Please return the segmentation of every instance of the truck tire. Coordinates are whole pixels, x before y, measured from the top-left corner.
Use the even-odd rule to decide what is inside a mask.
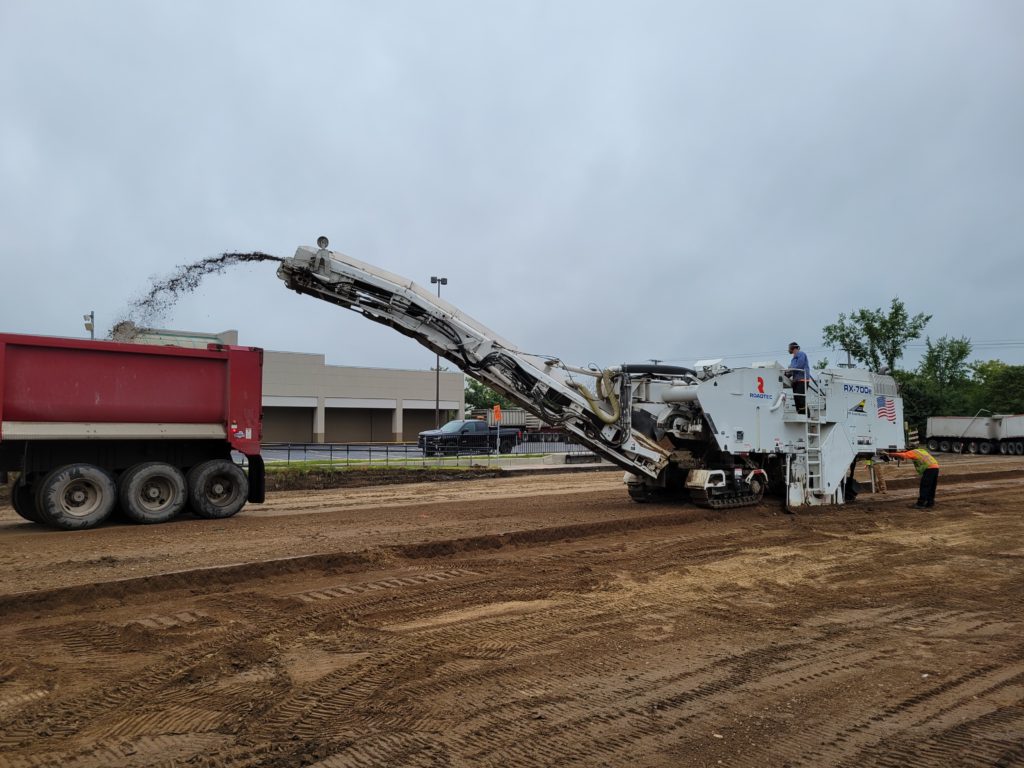
[[[989,455],[992,453],[993,449],[992,443],[988,441],[981,441],[977,446],[978,453],[982,455]]]
[[[511,453],[515,444],[514,439],[502,439],[499,444],[499,452],[503,454],[507,454]]]
[[[934,438],[930,438],[927,442],[927,447],[929,451],[935,452],[939,450],[939,441]]]
[[[40,482],[36,491],[36,511],[42,524],[66,530],[79,530],[93,527],[104,521],[114,508],[117,501],[116,483],[108,471],[94,465],[83,463],[75,463],[60,467],[52,471]]]
[[[942,452],[949,452],[951,448],[950,442],[944,439],[939,442],[939,450]]]
[[[11,506],[20,517],[31,522],[40,523],[39,515],[36,509],[35,489],[30,485],[19,480],[11,490]]]
[[[166,522],[176,516],[184,507],[187,501],[187,494],[185,477],[181,470],[165,462],[146,462],[131,467],[121,477],[119,483],[119,496],[123,515],[133,522],[147,524]]]
[[[1016,455],[1020,456],[1024,454],[1024,441],[1018,441],[1014,443],[1015,451]]]
[[[1007,455],[1009,451],[1008,443],[1004,442],[1000,442],[998,448],[998,452],[1002,455]]]
[[[978,450],[976,442],[970,440],[966,447],[967,453],[972,454],[977,454]]]
[[[200,517],[210,519],[226,518],[232,516],[242,509],[246,502],[248,494],[248,481],[242,469],[229,460],[212,460],[193,467],[188,474],[187,479],[189,503],[194,513]]]

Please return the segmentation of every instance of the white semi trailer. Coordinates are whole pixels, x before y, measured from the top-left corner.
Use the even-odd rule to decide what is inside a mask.
[[[692,367],[625,363],[601,369],[578,368],[556,358],[525,352],[415,282],[328,249],[327,238],[320,237],[317,248],[301,247],[279,267],[278,275],[291,289],[349,309],[410,337],[513,400],[546,423],[562,427],[604,458],[625,469],[629,496],[640,502],[663,496],[689,499],[704,506],[723,508],[757,503],[767,491],[783,496],[787,507],[844,503],[856,492],[850,477],[854,462],[883,450],[904,449],[903,405],[892,377],[852,368],[816,372],[816,381],[808,388],[806,414],[797,413],[786,373],[777,363],[733,369],[717,361],[704,361]]]
[[[989,455],[997,453],[1007,455],[1024,455],[1024,415],[1003,415],[997,414],[992,416],[958,417],[945,416],[927,418],[926,443],[930,451]]]

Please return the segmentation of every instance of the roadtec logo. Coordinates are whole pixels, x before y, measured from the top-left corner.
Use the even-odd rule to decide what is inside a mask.
[[[756,391],[749,393],[749,397],[757,399],[771,399],[773,394],[764,392],[764,381],[763,377],[756,377]]]
[[[865,408],[866,406],[866,400],[862,399],[859,403],[849,409],[848,408],[848,413],[859,414],[866,414]]]

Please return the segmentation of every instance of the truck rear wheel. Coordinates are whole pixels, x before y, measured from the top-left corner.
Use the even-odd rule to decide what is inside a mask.
[[[196,466],[188,473],[187,480],[189,501],[193,511],[197,516],[210,519],[227,518],[239,512],[246,502],[248,494],[248,481],[242,469],[229,460],[211,460]]]
[[[32,486],[19,480],[11,490],[11,505],[17,514],[24,519],[36,523],[41,523],[36,509],[35,490]]]
[[[36,492],[36,509],[41,523],[66,530],[75,530],[95,527],[109,516],[117,501],[116,485],[112,476],[105,470],[93,465],[84,463],[73,463],[53,470],[40,483]]]
[[[951,449],[951,443],[947,440],[941,440],[939,446],[939,450],[942,452],[949,452]]]
[[[987,441],[983,441],[978,444],[977,449],[980,454],[984,455],[988,455],[992,453],[993,448],[992,443]]]
[[[939,440],[932,438],[927,441],[927,447],[929,451],[935,452],[939,450]]]
[[[499,444],[499,452],[503,454],[507,454],[511,453],[515,444],[514,440],[510,439],[502,439]]]
[[[119,486],[119,496],[123,513],[131,521],[145,524],[166,522],[178,514],[183,508],[187,500],[186,481],[181,470],[169,464],[161,462],[145,462],[132,467],[121,476]]]

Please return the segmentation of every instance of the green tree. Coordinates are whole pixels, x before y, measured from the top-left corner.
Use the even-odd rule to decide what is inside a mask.
[[[888,314],[879,309],[859,309],[847,315],[840,314],[837,322],[824,326],[823,337],[826,343],[834,348],[847,350],[852,357],[877,372],[885,365],[890,371],[895,370],[896,362],[902,357],[907,343],[911,340],[918,338],[932,316],[920,313],[910,318],[903,302],[897,297],[893,297]]]
[[[930,338],[926,338],[926,350],[917,369],[920,388],[926,392],[934,410],[933,415],[966,415],[971,408],[974,384],[970,379],[970,367],[967,362],[971,349],[971,343],[966,337],[954,338],[943,336],[933,343]]]
[[[926,349],[917,371],[928,380],[942,387],[952,387],[966,382],[969,377],[970,367],[966,361],[972,348],[969,338],[963,337],[954,339],[944,336],[933,342],[926,336]]]
[[[942,414],[941,405],[937,399],[935,388],[928,385],[921,375],[915,372],[896,370],[893,375],[898,384],[904,407],[904,419],[912,429],[918,430],[920,434],[924,435],[928,417],[938,415],[956,415],[954,414]]]
[[[1010,366],[1000,360],[990,360],[981,364],[975,364],[972,368],[978,381],[978,391],[975,402],[979,408],[987,409],[994,414],[1024,414],[1024,366]]]
[[[504,408],[516,407],[507,397],[502,396],[493,389],[467,375],[465,387],[465,400],[467,408],[490,408],[497,404]]]
[[[967,367],[971,369],[971,377],[976,380],[984,384],[986,381],[990,381],[1003,370],[1010,367],[1001,360],[976,360]]]

